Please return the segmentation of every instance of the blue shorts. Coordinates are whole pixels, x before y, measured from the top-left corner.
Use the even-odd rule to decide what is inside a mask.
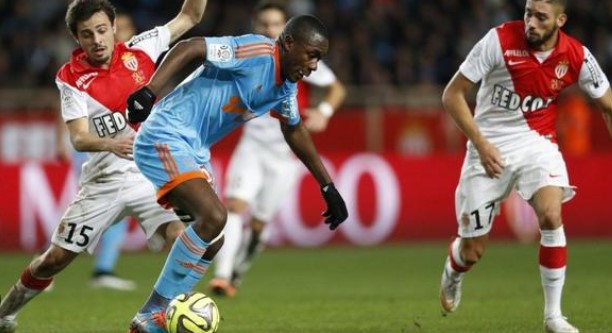
[[[154,184],[157,192],[157,200],[159,204],[167,208],[170,208],[165,197],[169,192],[182,183],[188,180],[199,178],[205,179],[214,187],[212,169],[208,158],[206,161],[198,160],[196,156],[193,152],[194,150],[179,134],[173,135],[170,132],[151,134],[156,132],[141,128],[135,140],[134,147],[134,160],[142,173],[146,178]],[[208,151],[206,156],[210,156]]]

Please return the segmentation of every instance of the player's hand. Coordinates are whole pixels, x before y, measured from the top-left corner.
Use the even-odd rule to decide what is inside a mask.
[[[305,110],[306,115],[306,119],[304,123],[305,127],[310,131],[314,133],[318,133],[324,131],[327,126],[330,118],[322,114],[318,109],[314,108],[309,108]]]
[[[327,209],[322,213],[322,216],[325,217],[325,223],[329,225],[330,230],[334,230],[343,222],[347,219],[348,215],[346,205],[343,199],[340,194],[335,187],[333,183],[329,183],[321,187],[321,192],[325,201],[327,205]]]
[[[130,123],[139,123],[145,121],[149,115],[154,104],[156,99],[155,95],[146,85],[141,88],[133,93],[128,97],[127,106],[127,118]]]
[[[181,222],[186,223],[190,223],[195,221],[194,217],[189,213],[179,208],[173,208],[174,213],[177,215]]]
[[[503,171],[505,166],[503,160],[499,151],[494,145],[487,141],[486,141],[477,148],[479,155],[481,164],[482,164],[488,176],[492,178],[499,178]]]
[[[134,136],[123,136],[116,138],[112,139],[112,146],[110,147],[110,151],[119,157],[125,159],[129,160],[133,160],[133,152]]]

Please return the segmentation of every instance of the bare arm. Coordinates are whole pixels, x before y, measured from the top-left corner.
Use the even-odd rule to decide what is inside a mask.
[[[603,96],[594,100],[595,102],[603,113],[603,117],[609,132],[610,137],[612,140],[612,90],[609,88]]]
[[[114,138],[105,137],[101,138],[90,133],[89,130],[89,123],[87,118],[83,117],[83,118],[74,119],[66,123],[69,131],[71,142],[75,150],[82,152],[90,152],[109,151],[122,158],[132,160],[133,146],[134,136],[125,136]]]
[[[293,126],[281,123],[281,129],[285,139],[292,150],[307,168],[321,186],[325,185],[331,182],[331,178],[323,164],[317,152],[314,144],[307,130],[300,124]]]
[[[55,136],[57,159],[60,161],[68,161],[72,158],[69,150],[65,142],[65,137],[67,130],[66,125],[63,120],[60,109],[57,107],[56,114],[56,125],[55,130],[56,136]]]
[[[160,66],[155,72],[147,86],[158,98],[163,97],[158,95],[163,89],[164,85],[169,82],[173,75],[182,69],[187,64],[191,61],[197,58],[204,60],[206,56],[206,44],[204,38],[200,37],[195,37],[177,43],[168,53]]]
[[[207,2],[206,0],[186,0],[177,16],[167,23],[167,26],[171,35],[171,42],[175,41],[186,32],[200,22],[205,10]]]
[[[309,108],[306,113],[308,117],[305,122],[305,125],[307,129],[313,132],[320,132],[325,130],[328,124],[330,118],[338,107],[342,104],[346,96],[346,90],[343,84],[338,80],[337,80],[327,87],[327,93],[322,103],[316,108]]]
[[[471,90],[475,84],[458,71],[446,87],[443,94],[442,99],[443,106],[452,117],[457,125],[469,139],[478,151],[482,165],[489,176],[496,179],[501,173],[503,169],[503,163],[499,150],[488,141],[481,133],[475,121],[465,98],[465,94]]]

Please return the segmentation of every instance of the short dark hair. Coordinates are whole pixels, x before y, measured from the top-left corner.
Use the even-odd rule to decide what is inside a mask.
[[[316,17],[312,15],[299,15],[295,16],[288,21],[282,34],[285,35],[290,35],[296,40],[302,42],[308,42],[316,35],[320,35],[329,41],[329,34],[327,29],[321,21]]]
[[[66,24],[73,36],[77,36],[77,23],[87,20],[96,13],[101,11],[105,13],[113,25],[116,14],[116,8],[107,0],[73,0],[67,10],[65,18]]]
[[[257,15],[262,12],[268,10],[277,10],[281,12],[285,18],[285,20],[287,19],[288,15],[287,9],[283,3],[279,1],[263,0],[262,0],[255,6],[254,11],[254,15]]]
[[[565,11],[567,4],[567,0],[533,0],[536,1],[544,1],[553,5],[555,5],[559,6],[562,10],[563,11]]]

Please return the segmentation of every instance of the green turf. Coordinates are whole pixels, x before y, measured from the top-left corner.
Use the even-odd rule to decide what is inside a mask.
[[[447,245],[442,243],[364,248],[335,247],[319,249],[272,249],[265,253],[255,265],[235,299],[216,299],[222,315],[220,333],[260,332],[264,333],[281,332],[285,333],[316,332],[331,333],[404,332],[542,332],[542,301],[538,270],[536,263],[537,249],[536,245],[492,244],[483,261],[470,272],[464,284],[463,302],[457,313],[444,317],[440,314],[438,299],[438,284]],[[92,261],[90,257],[81,257],[57,279],[55,289],[32,301],[20,315],[20,333],[110,333],[125,332],[130,318],[147,296],[164,260],[163,255],[127,254],[121,258],[118,270],[123,275],[137,280],[140,288],[134,293],[91,290],[87,286]],[[564,313],[584,332],[612,333],[612,267],[610,259],[612,242],[573,242],[570,248],[568,277],[564,297]],[[17,276],[31,256],[0,254],[0,293],[4,293]],[[204,291],[205,280],[197,288]]]

